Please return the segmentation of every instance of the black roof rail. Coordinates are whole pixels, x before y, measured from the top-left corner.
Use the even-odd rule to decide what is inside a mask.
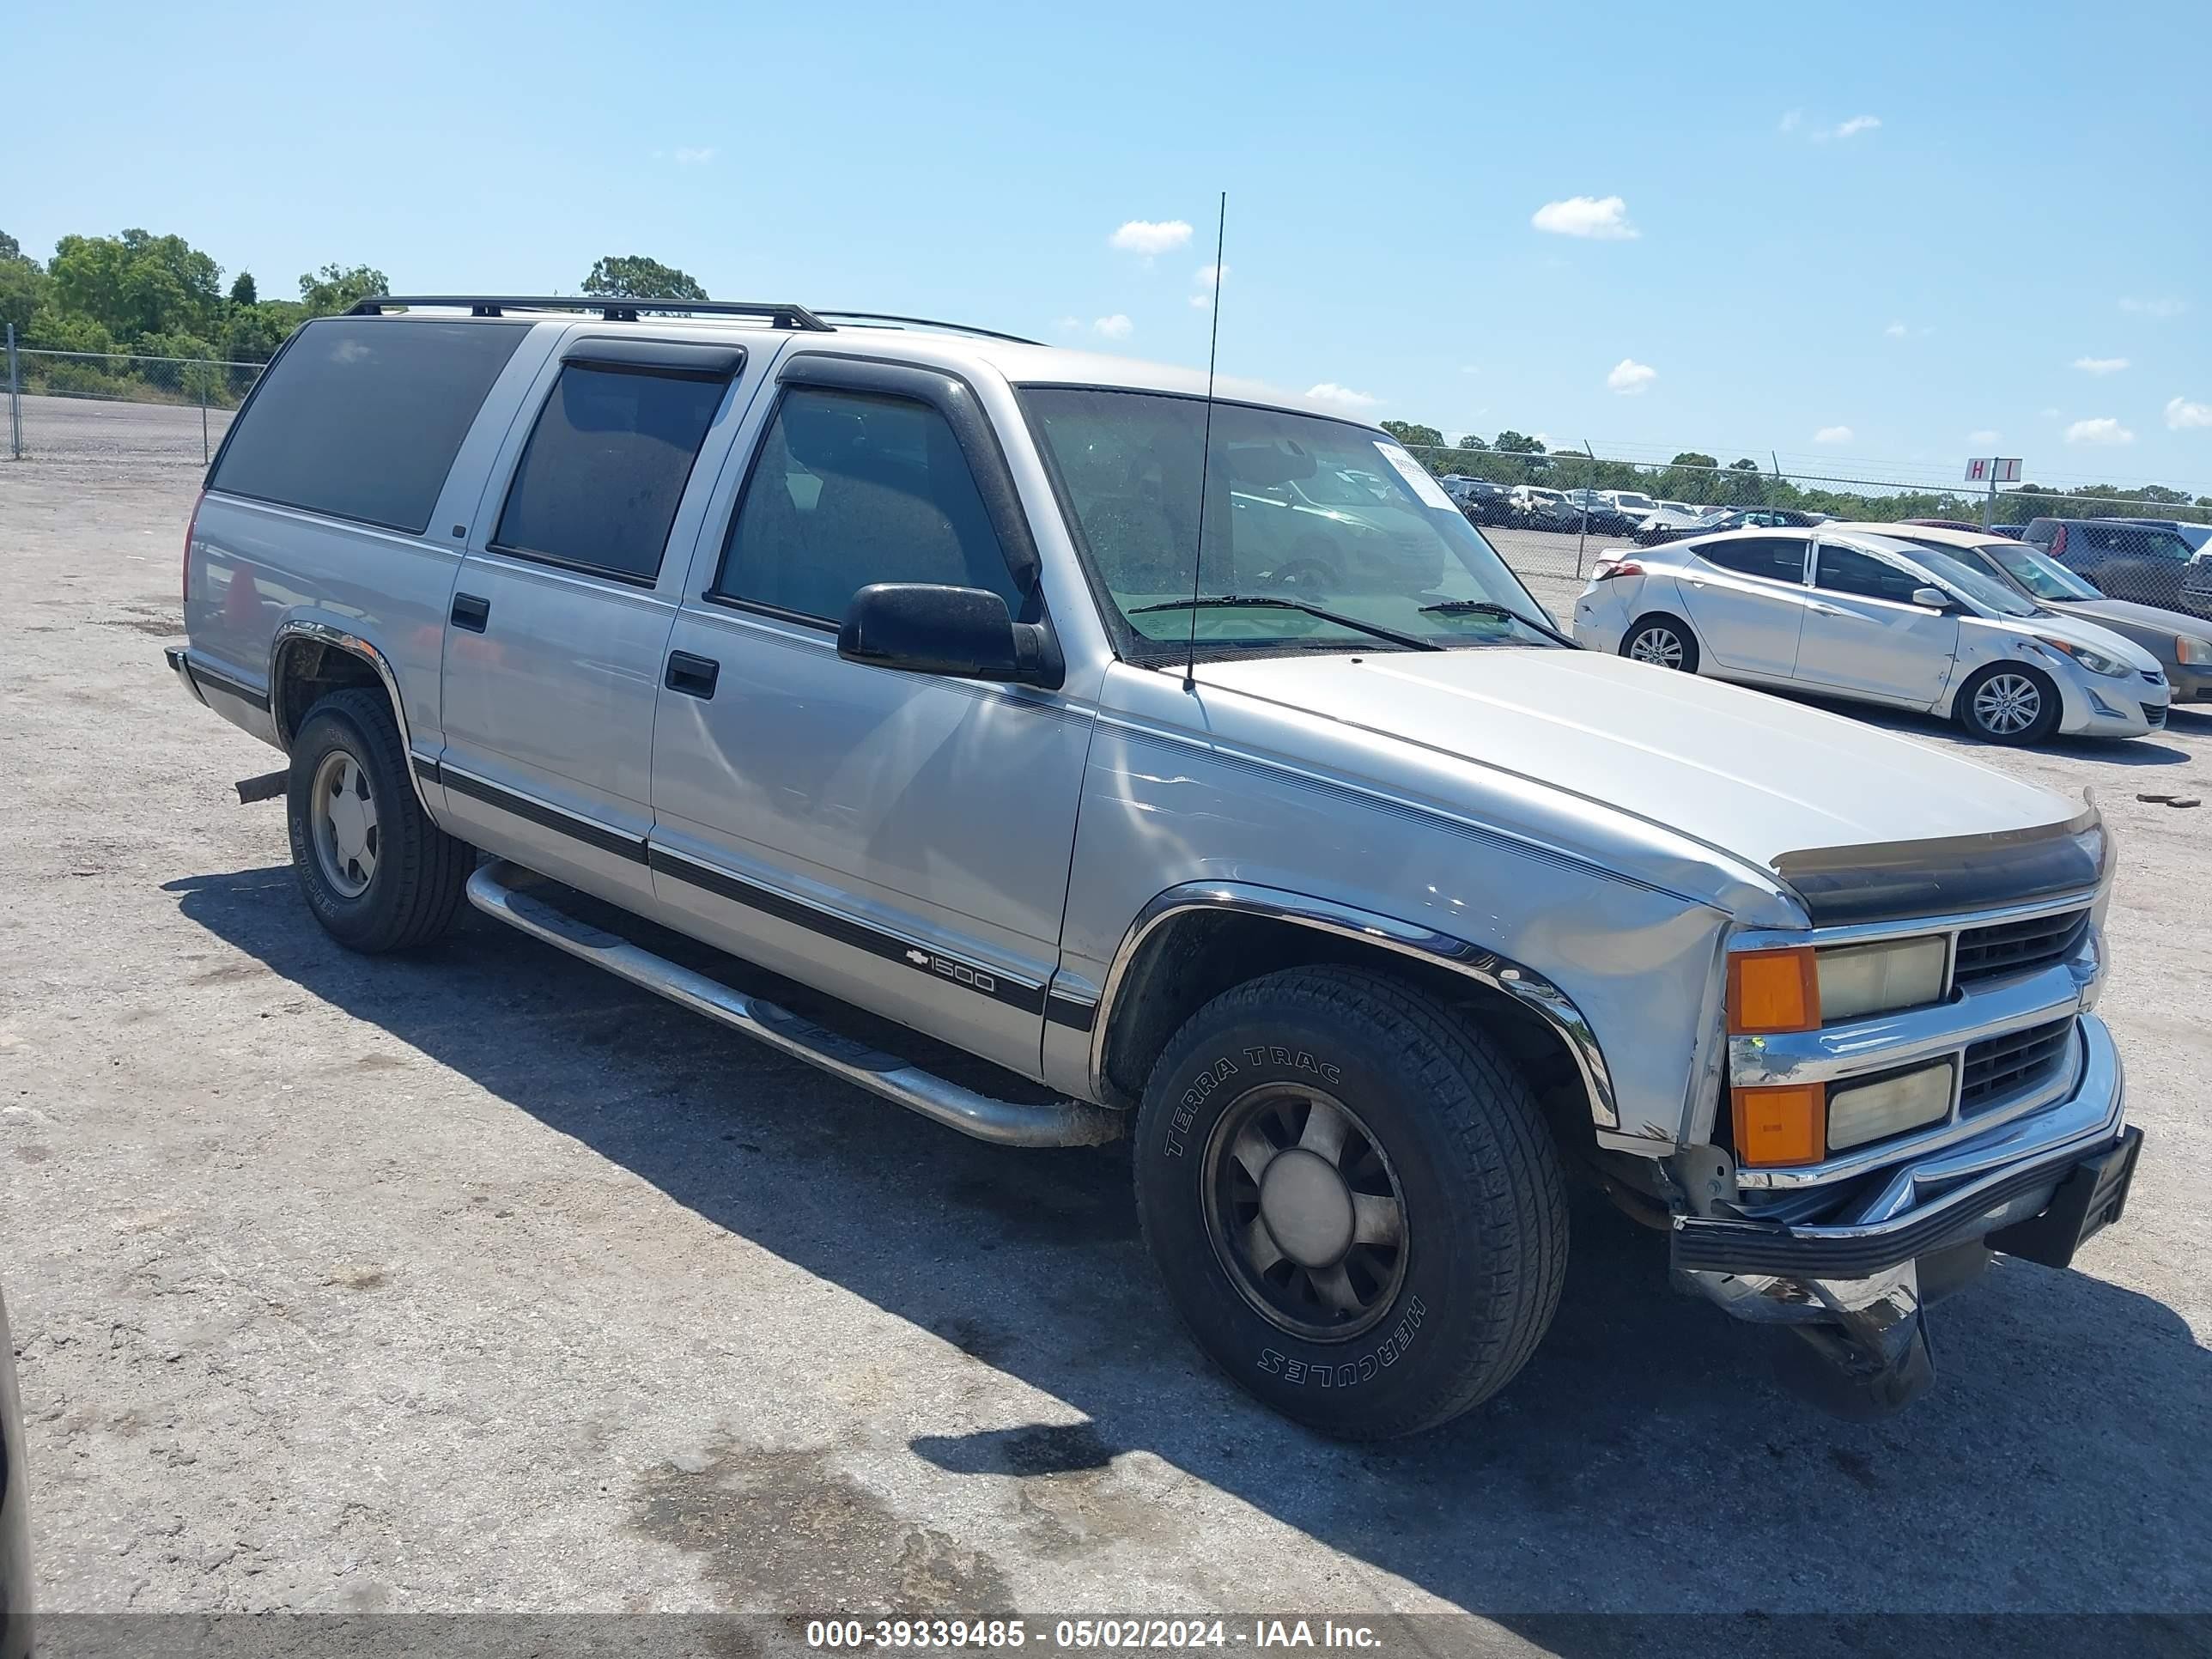
[[[1026,345],[1041,345],[1045,343],[972,325],[939,320],[870,312],[840,310],[823,310],[813,314],[823,319],[835,319],[860,323],[884,323],[931,329]]]
[[[835,331],[831,325],[802,306],[786,302],[753,302],[593,295],[561,296],[445,295],[378,295],[366,297],[349,308],[349,315],[377,315],[392,307],[437,307],[467,309],[477,317],[497,317],[507,311],[597,311],[608,321],[637,321],[641,313],[675,313],[713,317],[729,316],[767,319],[775,327],[806,331]]]

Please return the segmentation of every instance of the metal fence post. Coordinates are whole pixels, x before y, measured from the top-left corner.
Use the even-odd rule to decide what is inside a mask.
[[[208,389],[205,375],[202,375],[198,387],[198,398],[203,441],[203,462],[204,466],[209,459],[208,399]]]
[[[6,349],[9,388],[11,459],[21,460],[22,453],[20,404],[20,373],[15,326],[10,321],[6,326]]]

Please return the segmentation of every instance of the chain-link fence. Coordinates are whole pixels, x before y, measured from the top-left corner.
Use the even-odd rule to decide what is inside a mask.
[[[1703,458],[1662,464],[1573,451],[1517,452],[1412,445],[1462,509],[1554,611],[1567,610],[1599,557],[1733,528],[1909,521],[2024,539],[2107,595],[2212,617],[2212,495],[2193,496],[2178,489],[2077,483],[1958,489],[1901,477],[1796,471],[1742,459],[1729,465]]]
[[[49,458],[207,464],[234,412],[265,366],[260,363],[150,356],[125,353],[89,353],[13,347],[5,365],[8,410],[3,435],[10,459]]]

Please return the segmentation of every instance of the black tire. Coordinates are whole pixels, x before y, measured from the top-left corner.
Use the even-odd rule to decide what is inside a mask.
[[[1953,707],[1955,716],[1967,733],[1988,742],[2011,746],[2025,746],[2041,743],[2051,734],[2062,716],[2061,697],[2053,682],[2039,670],[2021,663],[2009,662],[1990,665],[1976,672],[1960,690]],[[2026,725],[2008,730],[2005,717],[1997,709],[1984,708],[1983,692],[2008,679],[2030,685],[2039,703],[2033,719]]]
[[[1623,634],[1618,654],[1692,674],[1696,673],[1700,658],[1695,635],[1686,623],[1668,613],[1650,613],[1637,619]],[[1653,648],[1660,656],[1638,656],[1637,650],[1639,641],[1646,640],[1671,640],[1675,654],[1671,661],[1662,659],[1667,647],[1655,643]]]
[[[292,857],[303,895],[319,922],[341,945],[370,954],[415,947],[437,939],[450,928],[462,904],[465,886],[474,864],[474,848],[446,834],[429,820],[414,791],[407,754],[382,692],[356,687],[328,694],[309,709],[291,746],[286,812]],[[350,864],[345,874],[366,877],[362,890],[348,893],[319,851],[314,815],[317,779],[343,758],[351,760],[374,805],[374,863],[364,872]]]
[[[1555,1313],[1567,1257],[1567,1203],[1559,1156],[1528,1085],[1486,1034],[1428,996],[1380,974],[1328,965],[1285,970],[1236,988],[1204,1006],[1175,1036],[1152,1071],[1138,1116],[1134,1163],[1137,1202],[1146,1242],[1176,1309],[1200,1346],[1238,1384],[1282,1413],[1333,1437],[1372,1441],[1412,1434],[1456,1417],[1507,1384],[1533,1353]],[[1243,1224],[1230,1183],[1249,1181],[1250,1163],[1227,1150],[1256,1123],[1265,1138],[1285,1127],[1269,1103],[1305,1094],[1334,1100],[1348,1121],[1338,1171],[1348,1194],[1397,1194],[1401,1228],[1395,1252],[1352,1243],[1320,1270],[1368,1293],[1358,1314],[1298,1300],[1299,1265],[1286,1255],[1257,1275],[1245,1240],[1269,1228],[1256,1201]],[[1306,1307],[1344,1333],[1292,1328],[1285,1306]],[[1311,1133],[1275,1134],[1273,1160],[1304,1152]]]

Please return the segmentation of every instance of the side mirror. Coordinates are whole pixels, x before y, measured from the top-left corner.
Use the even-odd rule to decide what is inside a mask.
[[[878,583],[862,587],[854,595],[840,630],[837,652],[847,660],[913,672],[1058,687],[1065,667],[1048,625],[1014,623],[1003,599],[988,590],[922,583]]]
[[[1937,611],[1946,611],[1951,608],[1953,602],[1950,596],[1942,589],[1933,586],[1923,586],[1915,590],[1911,595],[1911,602],[1917,606]]]

